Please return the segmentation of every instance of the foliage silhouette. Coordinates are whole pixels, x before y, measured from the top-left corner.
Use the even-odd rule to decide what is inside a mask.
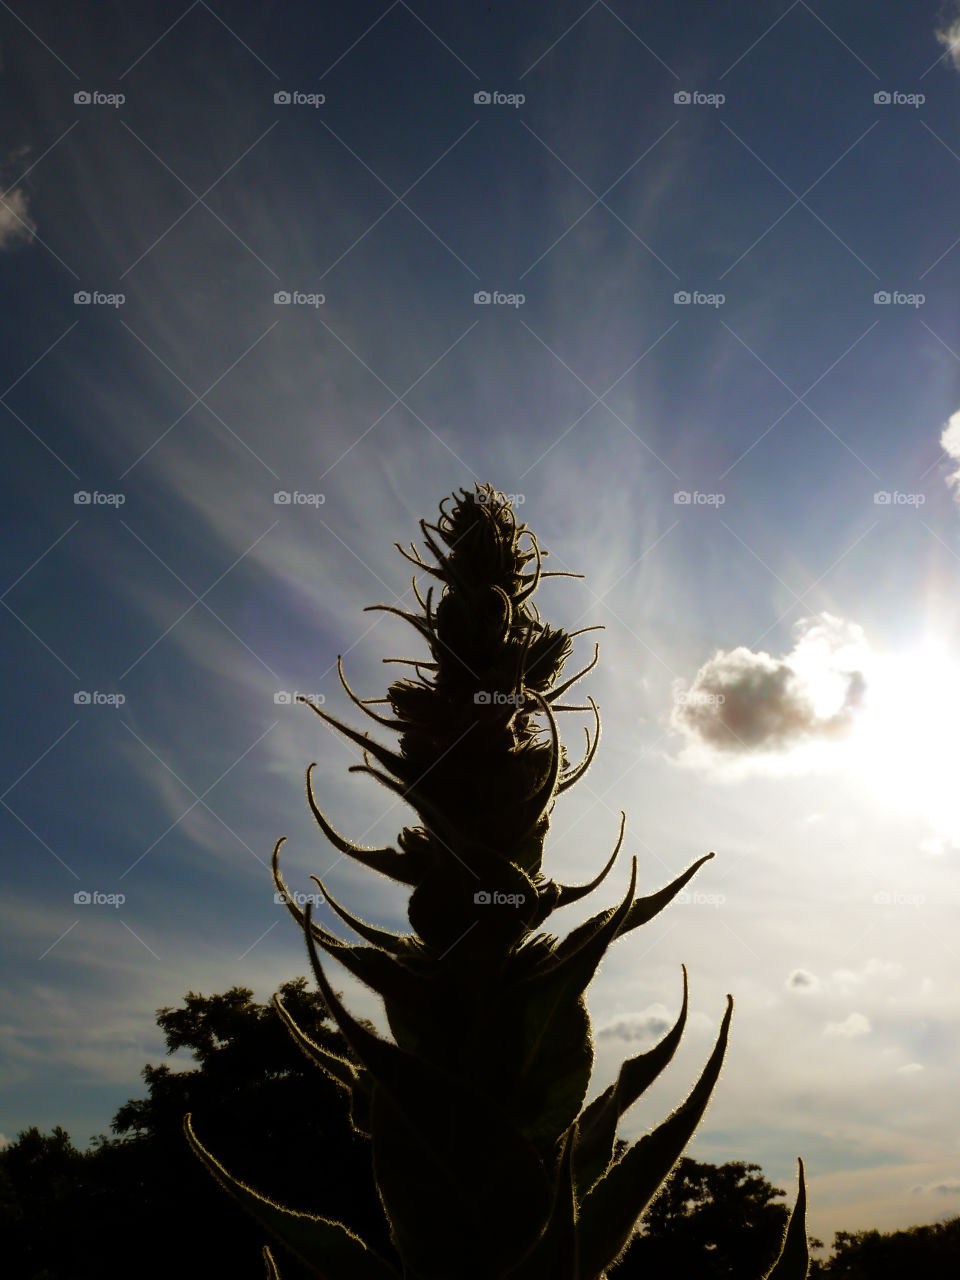
[[[339,851],[412,889],[407,913],[414,933],[400,936],[374,927],[343,909],[317,880],[327,902],[367,945],[347,944],[321,926],[288,895],[274,850],[274,881],[305,936],[314,976],[355,1060],[316,1044],[279,1000],[276,1007],[294,1040],[349,1099],[354,1128],[371,1136],[374,1174],[390,1231],[391,1248],[377,1251],[337,1219],[290,1210],[242,1181],[207,1150],[208,1130],[184,1117],[187,1140],[215,1177],[275,1236],[326,1280],[461,1280],[602,1280],[629,1243],[634,1227],[698,1126],[721,1068],[732,1010],[729,995],[716,1046],[687,1099],[655,1130],[615,1156],[618,1120],[672,1059],[687,1016],[687,980],[678,1021],[659,1046],[624,1063],[615,1082],[582,1111],[593,1063],[593,1043],[584,994],[609,944],[656,916],[711,854],[707,854],[665,888],[638,898],[636,857],[625,897],[560,939],[539,930],[553,910],[578,901],[600,885],[616,861],[625,827],[605,868],[585,886],[562,886],[541,873],[543,848],[554,800],[581,777],[594,758],[601,732],[598,707],[565,707],[557,700],[598,661],[558,684],[575,635],[543,624],[530,599],[545,576],[542,569],[542,550],[501,494],[478,484],[476,494],[463,489],[435,526],[420,522],[432,564],[397,547],[421,571],[443,584],[437,604],[412,584],[421,612],[371,605],[407,620],[430,648],[430,660],[403,659],[417,674],[389,686],[390,718],[371,710],[339,676],[350,699],[370,718],[401,735],[397,751],[307,705],[362,750],[364,763],[350,769],[369,774],[415,809],[421,824],[401,831],[397,848],[364,849],[339,836],[317,806],[307,770],[308,801],[323,832]],[[319,958],[318,945],[383,998],[393,1043],[355,1021],[332,990]],[[769,1280],[800,1280],[808,1268],[802,1163],[797,1206]],[[590,709],[596,729],[581,763],[572,768],[560,741],[554,712]],[[269,1275],[277,1274],[271,1253],[264,1249]]]
[[[759,1276],[777,1255],[789,1216],[786,1205],[775,1202],[786,1193],[763,1178],[758,1165],[736,1161],[717,1166],[683,1156],[644,1215],[641,1229],[634,1237],[621,1262],[610,1270],[610,1280],[625,1280],[669,1273],[695,1274],[702,1280],[737,1280],[744,1276]],[[810,1247],[822,1247],[820,1240],[810,1239]]]
[[[246,1275],[263,1242],[258,1226],[211,1181],[182,1140],[183,1111],[195,1109],[233,1165],[247,1176],[267,1177],[298,1207],[315,1210],[336,1202],[339,1215],[387,1249],[390,1243],[370,1168],[369,1142],[355,1133],[337,1089],[317,1074],[290,1039],[270,1004],[253,1003],[251,990],[239,987],[211,997],[188,993],[183,1008],[157,1011],[168,1052],[189,1049],[198,1065],[189,1071],[149,1065],[143,1071],[149,1095],[120,1106],[111,1126],[116,1138],[101,1137],[90,1151],[78,1152],[61,1128],[48,1137],[29,1129],[0,1153],[0,1230],[4,1243],[4,1261],[19,1280],[83,1280],[124,1273],[135,1256],[137,1280],[165,1280],[180,1273]],[[284,984],[280,995],[314,1039],[339,1053],[350,1053],[338,1032],[330,1027],[324,999],[301,978]],[[305,1280],[311,1273],[293,1260],[285,1266],[285,1280]],[[316,1150],[324,1151],[322,1166],[317,1168]]]
[[[946,1221],[888,1233],[871,1230],[852,1233],[841,1231],[835,1233],[833,1255],[827,1260],[814,1262],[810,1275],[812,1280],[899,1280],[908,1275],[922,1276],[924,1280],[954,1280],[960,1272],[960,1217],[954,1217]]]

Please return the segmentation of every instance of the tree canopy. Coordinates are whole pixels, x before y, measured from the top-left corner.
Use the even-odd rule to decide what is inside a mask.
[[[157,1011],[168,1053],[187,1050],[196,1065],[182,1070],[148,1064],[142,1071],[148,1095],[121,1105],[111,1124],[112,1137],[101,1135],[86,1152],[77,1149],[62,1126],[45,1135],[33,1125],[0,1152],[0,1226],[7,1270],[19,1280],[87,1280],[131,1272],[140,1280],[167,1280],[172,1275],[262,1276],[263,1232],[195,1160],[182,1135],[182,1114],[191,1109],[199,1132],[211,1136],[237,1173],[255,1187],[276,1188],[299,1208],[316,1213],[329,1206],[356,1231],[372,1241],[383,1228],[371,1168],[369,1143],[352,1130],[343,1096],[295,1046],[272,1006],[255,1002],[249,988],[236,987],[220,995],[187,994],[181,1007]],[[689,1273],[706,1280],[759,1275],[777,1254],[788,1214],[783,1191],[765,1180],[758,1165],[732,1161],[719,1166],[682,1156],[650,1208],[622,1261],[608,1273],[611,1280]],[[954,1280],[960,1260],[960,1217],[949,1221],[886,1234],[877,1231],[837,1232],[831,1259],[812,1262],[811,1280],[897,1280],[912,1271],[929,1280]],[[282,1001],[317,1043],[348,1058],[349,1050],[331,1023],[322,997],[301,977],[282,986]],[[308,1273],[291,1257],[283,1256],[283,1280],[306,1280]],[[617,1155],[629,1145],[619,1139]]]
[[[214,997],[189,992],[181,1009],[163,1008],[156,1014],[169,1053],[188,1049],[197,1066],[177,1071],[165,1064],[143,1068],[148,1096],[123,1104],[110,1125],[115,1137],[100,1136],[88,1152],[78,1151],[62,1127],[45,1136],[33,1127],[0,1153],[0,1219],[6,1260],[19,1280],[81,1280],[132,1271],[141,1280],[165,1279],[174,1274],[262,1275],[262,1231],[213,1181],[186,1146],[181,1125],[184,1111],[193,1112],[198,1132],[211,1138],[243,1179],[253,1187],[275,1188],[300,1210],[316,1213],[332,1205],[343,1221],[374,1236],[381,1219],[370,1165],[369,1144],[352,1130],[346,1108],[333,1085],[297,1049],[272,1006],[254,1002],[252,990],[238,986]],[[315,1041],[347,1057],[347,1046],[329,1024],[324,998],[301,977],[283,985],[280,998]],[[285,1280],[299,1280],[309,1274],[291,1258],[284,1266]]]

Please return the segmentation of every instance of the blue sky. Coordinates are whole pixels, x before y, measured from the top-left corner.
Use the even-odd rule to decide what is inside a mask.
[[[141,1086],[140,1067],[164,1056],[155,1009],[243,983],[263,999],[307,966],[297,930],[273,898],[268,855],[281,834],[290,884],[305,892],[315,871],[342,902],[372,921],[403,928],[404,895],[326,848],[303,799],[306,764],[334,825],[364,843],[393,840],[410,811],[348,770],[355,753],[306,710],[274,699],[299,690],[352,723],[335,656],[362,697],[381,696],[392,676],[380,659],[412,653],[408,627],[366,605],[412,602],[408,565],[397,554],[450,491],[487,480],[509,495],[559,567],[587,575],[547,582],[537,597],[543,618],[569,628],[602,624],[600,662],[583,686],[601,705],[603,742],[587,778],[556,805],[545,868],[559,879],[588,880],[607,857],[625,808],[628,834],[608,900],[625,890],[632,853],[648,892],[712,849],[687,898],[612,948],[588,994],[598,1053],[592,1093],[676,1011],[686,961],[694,1013],[678,1062],[624,1127],[633,1137],[674,1107],[710,1049],[728,990],[737,1002],[727,1064],[691,1154],[711,1161],[754,1160],[792,1196],[796,1155],[807,1162],[811,1231],[902,1226],[960,1212],[960,1130],[953,1125],[960,1019],[955,932],[960,815],[950,758],[959,708],[960,464],[960,7],[922,3],[461,4],[52,4],[0,9],[3,528],[0,626],[9,711],[2,747],[3,894],[0,1131],[63,1123],[83,1146]],[[378,1001],[345,973],[335,974],[353,1009],[384,1024]]]

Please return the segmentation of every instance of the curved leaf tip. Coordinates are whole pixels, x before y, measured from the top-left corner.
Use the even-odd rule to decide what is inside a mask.
[[[806,1204],[804,1169],[802,1158],[798,1157],[798,1191],[796,1201],[788,1223],[781,1252],[773,1266],[763,1280],[806,1280],[809,1269],[809,1252],[806,1231],[805,1212]]]

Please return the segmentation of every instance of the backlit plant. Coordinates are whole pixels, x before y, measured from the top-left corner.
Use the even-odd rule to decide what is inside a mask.
[[[410,888],[408,934],[387,933],[348,912],[317,882],[329,906],[364,942],[352,945],[334,936],[295,903],[279,871],[279,840],[273,855],[274,880],[304,933],[316,981],[351,1051],[352,1061],[312,1043],[275,997],[277,1012],[302,1050],[342,1087],[356,1129],[371,1139],[374,1174],[396,1252],[381,1257],[340,1223],[286,1209],[235,1180],[201,1145],[185,1117],[187,1139],[215,1176],[281,1241],[326,1280],[600,1280],[625,1250],[635,1226],[695,1131],[720,1072],[733,1008],[729,997],[715,1048],[687,1099],[655,1129],[619,1153],[616,1146],[618,1122],[673,1058],[687,1017],[687,974],[677,1023],[654,1048],[623,1063],[616,1081],[584,1108],[595,1053],[584,994],[609,945],[659,914],[713,853],[706,854],[663,889],[638,898],[636,857],[623,901],[596,914],[561,939],[542,930],[552,911],[578,901],[598,887],[617,861],[625,826],[604,869],[586,885],[561,885],[542,872],[544,844],[555,799],[581,778],[597,751],[601,723],[596,705],[569,707],[559,700],[598,660],[561,682],[573,636],[542,622],[531,598],[547,574],[536,538],[516,520],[512,504],[489,486],[461,491],[435,525],[420,524],[432,563],[398,549],[442,589],[422,596],[413,578],[419,612],[375,605],[407,620],[430,649],[430,659],[387,659],[411,665],[414,675],[391,684],[386,699],[360,700],[342,679],[352,701],[379,725],[400,735],[391,749],[307,703],[362,751],[364,763],[351,768],[371,775],[415,810],[420,824],[400,831],[396,848],[361,848],[339,835],[319,809],[307,769],[308,802],[325,836],[340,853]],[[383,998],[392,1042],[354,1020],[330,986],[318,949],[333,957]],[[802,1280],[808,1269],[802,1162],[799,1193],[781,1254],[767,1280]],[[556,712],[592,709],[596,727],[581,763],[571,767],[558,735]],[[264,1250],[269,1276],[278,1275],[269,1249]],[[376,702],[390,706],[391,717],[370,710]]]

